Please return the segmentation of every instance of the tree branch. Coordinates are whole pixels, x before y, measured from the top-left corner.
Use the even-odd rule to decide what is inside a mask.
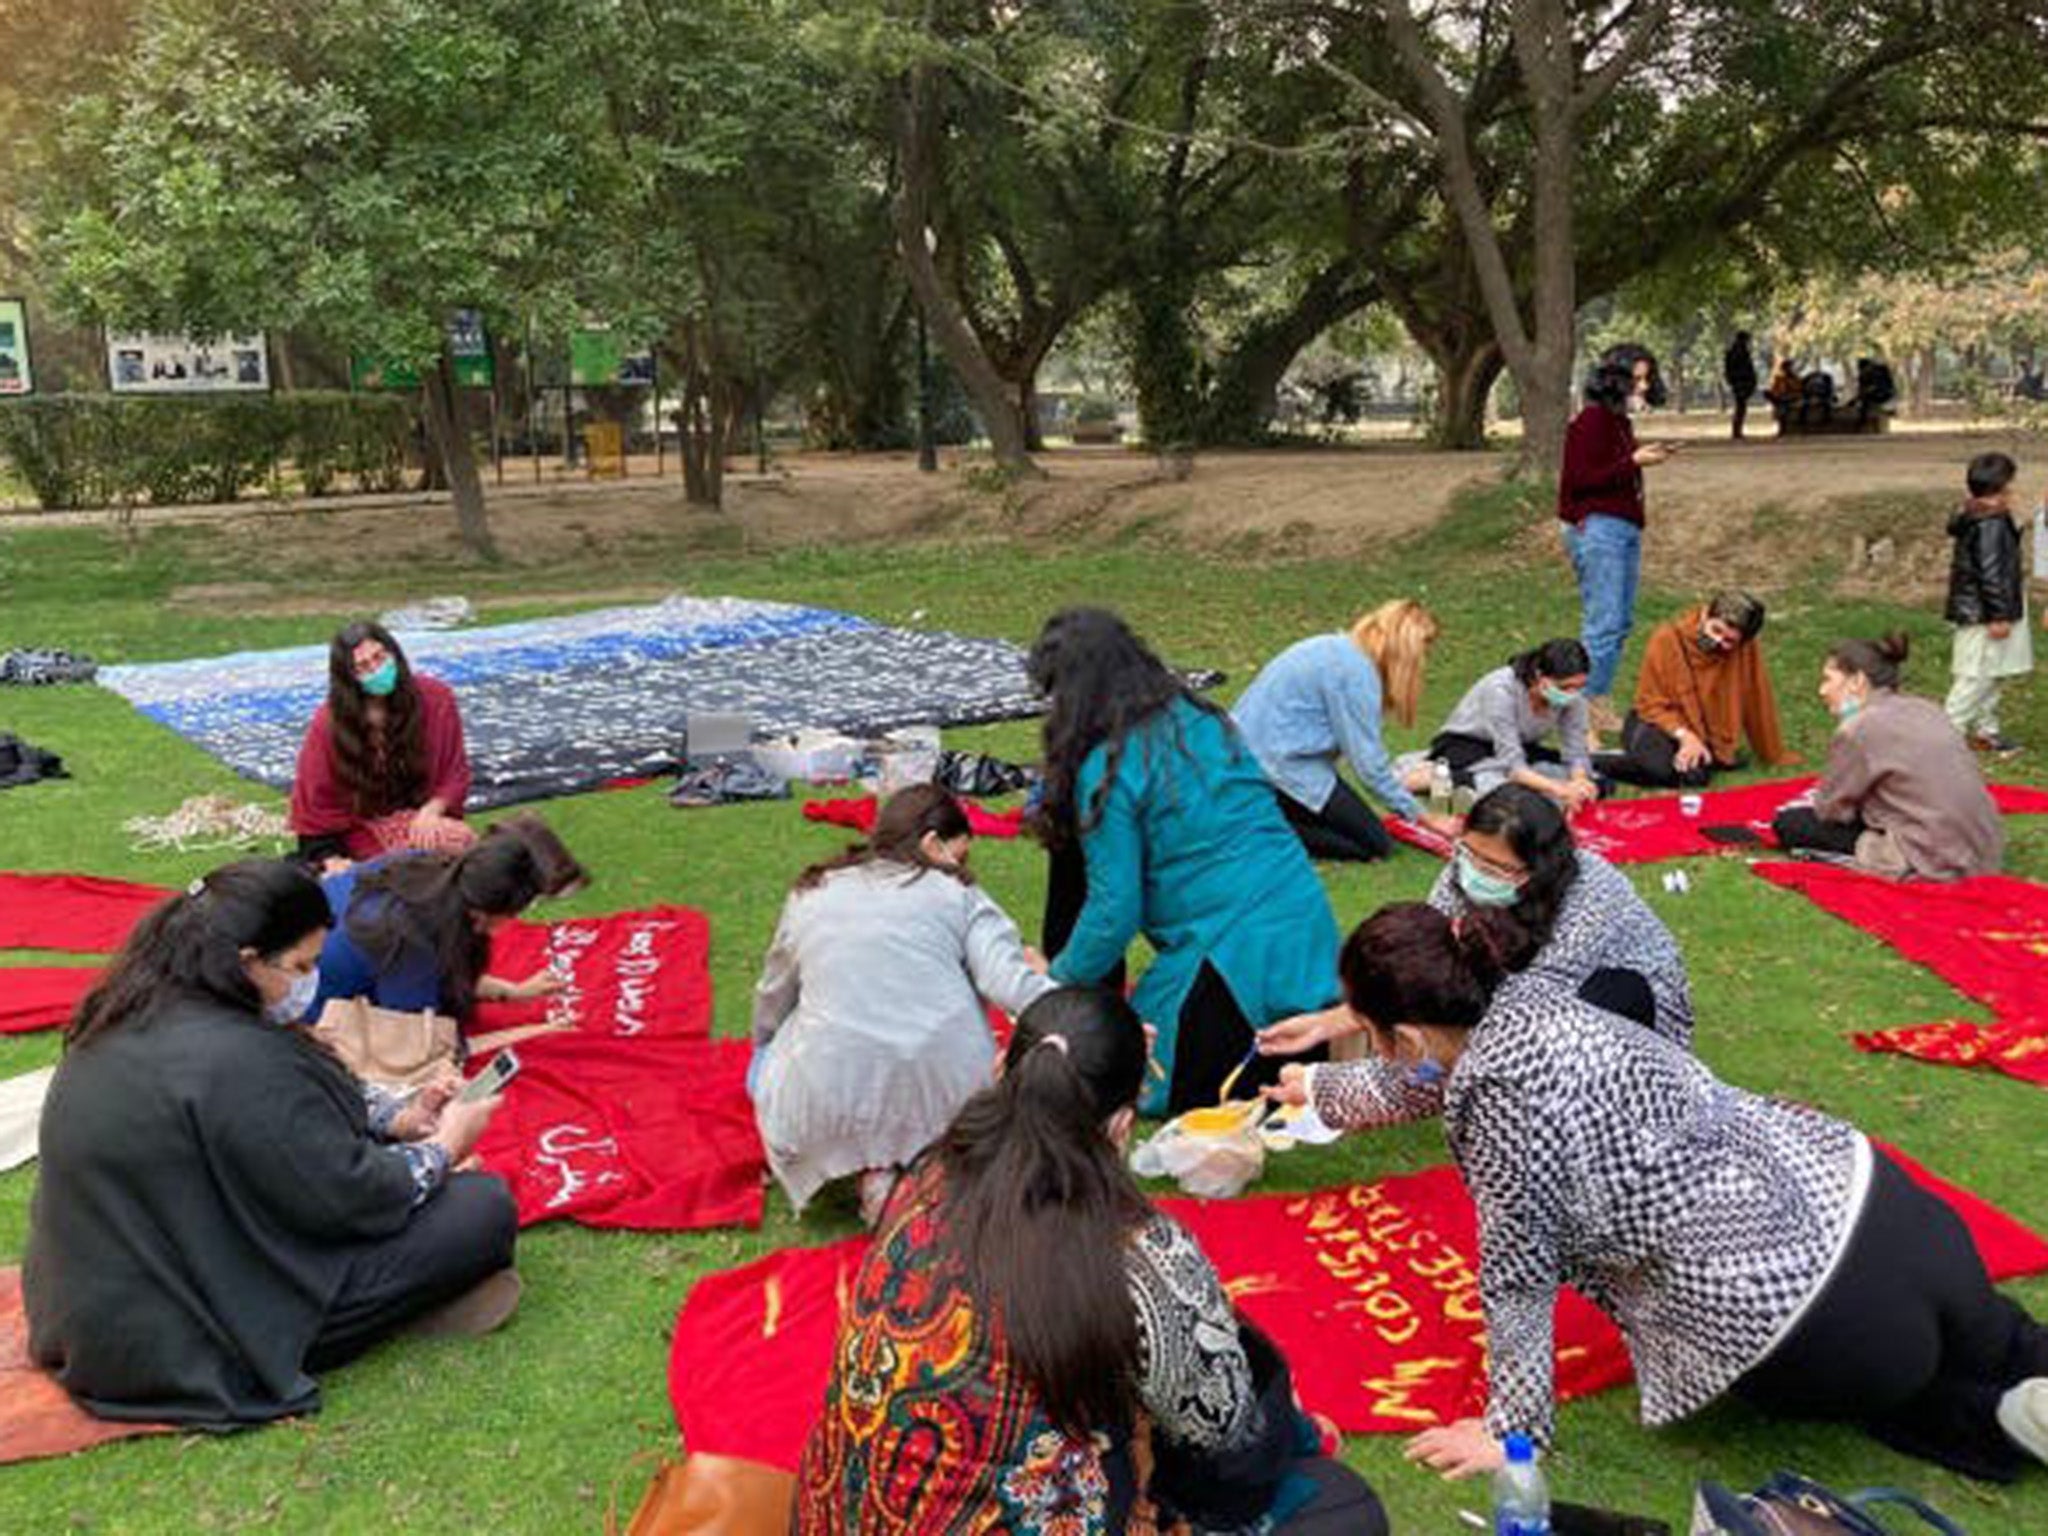
[[[1649,4],[1604,64],[1586,74],[1571,98],[1571,115],[1576,120],[1598,105],[1645,56],[1669,19],[1672,0],[1650,0]]]

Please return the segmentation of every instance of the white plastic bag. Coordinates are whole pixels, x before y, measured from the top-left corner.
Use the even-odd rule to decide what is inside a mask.
[[[1203,1198],[1231,1198],[1242,1192],[1263,1170],[1266,1148],[1258,1128],[1264,1103],[1255,1099],[1190,1110],[1169,1122],[1131,1153],[1131,1168],[1142,1177],[1172,1177],[1184,1193]]]

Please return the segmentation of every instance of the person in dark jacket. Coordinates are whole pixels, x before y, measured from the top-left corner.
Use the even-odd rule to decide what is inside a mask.
[[[1750,400],[1757,390],[1758,373],[1751,347],[1750,332],[1738,330],[1724,355],[1723,373],[1733,403],[1732,437],[1737,440],[1743,439],[1745,421]]]
[[[1856,402],[1858,427],[1867,425],[1874,415],[1895,401],[1897,393],[1895,377],[1889,366],[1879,359],[1864,357],[1856,360]]]
[[[256,859],[221,868],[149,913],[74,1017],[39,1127],[41,1173],[33,1201],[23,1283],[31,1355],[94,1415],[225,1429],[313,1411],[321,1402],[313,1374],[344,1362],[404,1325],[474,1333],[503,1321],[516,1301],[513,1199],[497,1177],[451,1170],[468,1158],[499,1100],[461,1101],[456,1080],[433,1083],[407,1103],[366,1088],[296,1024],[309,994],[330,915],[317,881],[294,863]]]
[[[1632,623],[1645,514],[1642,469],[1666,461],[1675,449],[1669,444],[1638,445],[1629,418],[1633,411],[1662,401],[1655,359],[1641,348],[1615,348],[1594,369],[1585,386],[1586,405],[1567,427],[1557,503],[1566,549],[1576,577],[1582,604],[1582,639],[1592,661],[1587,686],[1592,726],[1598,731],[1617,731],[1621,725],[1608,700]]]
[[[2009,455],[1990,451],[1973,458],[1967,472],[1968,499],[1950,519],[1947,531],[1954,544],[1945,619],[1956,627],[1952,656],[1953,683],[1944,707],[1951,721],[1977,751],[2005,757],[2019,751],[2018,745],[2003,736],[1997,714],[2003,678],[2029,673],[2033,660],[2025,609],[2025,582],[2019,526],[2012,514],[2012,485],[2018,469]]]

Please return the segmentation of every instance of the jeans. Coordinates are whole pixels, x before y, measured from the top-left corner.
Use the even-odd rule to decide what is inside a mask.
[[[1582,640],[1591,658],[1586,692],[1601,699],[1611,695],[1623,648],[1631,631],[1640,568],[1641,528],[1627,520],[1595,513],[1576,526],[1566,525],[1564,538],[1580,591],[1582,610]]]

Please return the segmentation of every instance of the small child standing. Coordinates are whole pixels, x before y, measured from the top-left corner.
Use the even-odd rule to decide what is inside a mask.
[[[2025,612],[2025,575],[2021,555],[2021,530],[2012,513],[2012,484],[2018,471],[2012,457],[1992,451],[1973,458],[1967,470],[1968,500],[1950,519],[1947,530],[1954,544],[1945,619],[1956,626],[1952,657],[1953,683],[1945,705],[1950,720],[1978,752],[2004,757],[2021,749],[2002,735],[1997,715],[2002,679],[2030,672],[2034,662]]]

